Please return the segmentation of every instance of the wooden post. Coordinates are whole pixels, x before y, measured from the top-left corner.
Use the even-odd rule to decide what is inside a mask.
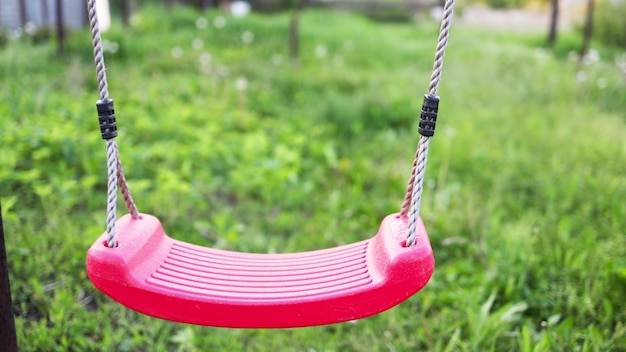
[[[57,52],[59,56],[63,56],[65,51],[65,32],[63,14],[63,0],[56,0],[56,12],[57,30],[58,50]]]
[[[586,19],[583,34],[583,40],[581,49],[580,53],[580,57],[581,61],[584,58],[588,51],[593,29],[594,2],[594,0],[587,0],[587,6]]]
[[[17,352],[18,350],[15,323],[12,308],[10,286],[8,271],[8,264],[5,244],[1,205],[0,203],[0,350],[7,352]]]

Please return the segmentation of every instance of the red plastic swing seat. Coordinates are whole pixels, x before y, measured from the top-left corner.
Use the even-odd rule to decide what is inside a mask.
[[[110,297],[131,309],[157,318],[200,325],[242,328],[278,328],[312,326],[354,320],[382,312],[407,299],[426,285],[434,270],[434,259],[430,243],[422,221],[418,221],[416,246],[404,247],[407,231],[407,220],[393,213],[383,220],[379,232],[371,239],[334,248],[289,254],[260,254],[233,252],[203,247],[174,240],[166,235],[158,219],[143,213],[139,219],[132,219],[128,214],[117,221],[118,248],[107,248],[105,232],[89,249],[87,259],[87,272],[94,285]]]

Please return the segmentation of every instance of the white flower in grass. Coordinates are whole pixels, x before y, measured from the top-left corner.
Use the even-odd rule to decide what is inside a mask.
[[[104,52],[117,53],[119,49],[119,45],[117,42],[113,42],[108,40],[104,40],[102,43],[103,49]]]
[[[583,63],[587,65],[595,64],[596,63],[600,61],[600,56],[598,51],[594,49],[590,49],[583,58]]]
[[[230,71],[228,67],[224,66],[221,66],[216,69],[217,76],[225,77],[229,75],[230,73]]]
[[[315,50],[315,55],[320,59],[322,59],[326,57],[328,53],[326,46],[322,45],[318,45]]]
[[[600,89],[605,89],[607,86],[607,80],[603,78],[601,78],[597,80],[597,84]]]
[[[13,30],[12,30],[10,34],[11,39],[16,39],[21,37],[23,33],[22,28],[17,28]]]
[[[201,29],[206,29],[208,26],[208,20],[204,17],[199,17],[196,21],[196,26],[197,28],[203,30]]]
[[[130,18],[130,25],[134,27],[139,26],[140,26],[142,21],[142,17],[138,14],[132,14]]]
[[[245,1],[235,1],[230,4],[230,11],[233,16],[238,18],[246,16],[250,11],[251,7],[249,3]]]
[[[244,44],[248,44],[252,43],[254,39],[254,35],[253,33],[249,31],[245,31],[242,35],[241,37],[242,41]]]
[[[36,33],[37,29],[37,27],[35,23],[28,21],[24,26],[24,32],[29,35],[33,35]]]
[[[548,56],[547,52],[545,49],[541,48],[535,48],[534,53],[535,57],[539,59],[546,59]]]
[[[236,80],[235,85],[236,89],[240,91],[243,91],[247,89],[248,84],[247,80],[243,77],[241,77]]]
[[[207,65],[211,63],[212,58],[211,54],[207,52],[203,52],[199,57],[199,62],[203,65]]]
[[[282,64],[284,60],[283,61],[283,56],[280,54],[275,54],[271,56],[271,61],[273,64],[278,66]]]
[[[443,16],[444,11],[443,7],[439,6],[434,6],[430,11],[430,17],[434,20],[438,22],[440,22]]]
[[[183,53],[183,49],[180,47],[175,47],[171,49],[171,54],[174,59],[178,59],[182,57]]]
[[[587,79],[587,74],[583,71],[578,71],[576,75],[576,80],[581,83],[586,81]]]
[[[226,19],[222,16],[218,16],[214,19],[213,24],[213,26],[218,29],[220,29],[226,26]]]
[[[198,50],[202,49],[204,45],[204,42],[202,38],[194,38],[192,42],[192,45],[193,49]]]

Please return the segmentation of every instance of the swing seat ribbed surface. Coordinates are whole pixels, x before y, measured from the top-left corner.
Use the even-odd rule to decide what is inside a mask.
[[[333,248],[306,252],[283,254],[259,254],[234,252],[202,247],[172,239],[166,235],[158,219],[142,213],[140,219],[132,219],[128,214],[117,221],[118,248],[107,248],[105,232],[90,248],[87,258],[87,272],[94,285],[113,299],[132,309],[154,317],[192,324],[225,327],[252,328],[277,328],[319,325],[347,321],[366,317],[386,310],[405,300],[425,286],[434,271],[434,259],[429,240],[421,218],[418,222],[416,246],[408,247],[403,245],[407,235],[406,219],[391,214],[384,219],[378,233],[368,240]]]

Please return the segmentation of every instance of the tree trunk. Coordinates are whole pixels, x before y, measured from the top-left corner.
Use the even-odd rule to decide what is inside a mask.
[[[8,273],[8,264],[5,243],[2,219],[1,204],[0,205],[0,350],[8,352],[17,352],[18,350],[15,325],[12,307],[11,298],[10,285]]]
[[[587,6],[586,19],[583,34],[583,40],[580,55],[581,60],[584,58],[588,51],[593,29],[594,0],[587,0]]]
[[[56,10],[57,30],[58,50],[57,52],[59,56],[63,56],[65,52],[65,32],[63,14],[63,0],[56,0]]]
[[[26,0],[19,0],[20,24],[21,27],[23,28],[26,24],[28,20],[27,13]]]
[[[124,27],[128,27],[130,25],[131,9],[131,5],[130,0],[122,0],[121,3],[121,7],[122,22]]]
[[[549,48],[553,48],[556,42],[557,34],[557,28],[559,12],[559,0],[551,0],[551,14],[549,31],[547,44]]]
[[[289,52],[291,60],[297,61],[299,57],[299,50],[300,46],[299,39],[299,19],[301,11],[307,6],[308,2],[307,0],[296,0],[296,1],[293,7],[292,14],[290,21],[289,34]]]

